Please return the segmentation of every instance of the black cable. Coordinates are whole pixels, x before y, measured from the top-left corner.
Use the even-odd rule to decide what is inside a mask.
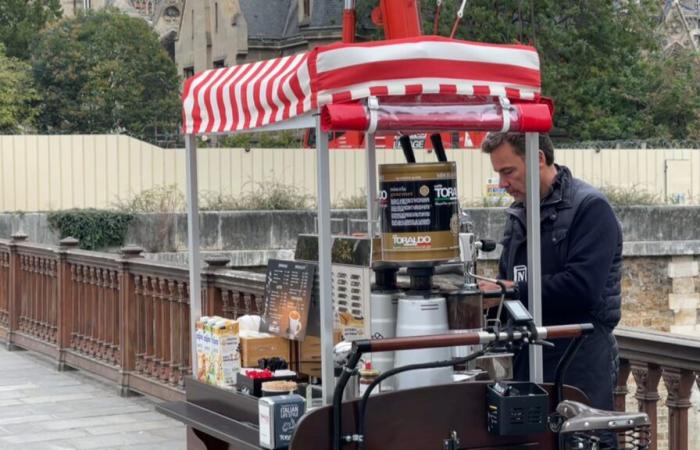
[[[582,344],[586,336],[574,337],[566,349],[564,354],[558,363],[555,372],[555,386],[557,398],[557,405],[564,400],[563,387],[563,378],[574,356],[577,352]]]
[[[340,450],[342,446],[341,441],[342,415],[342,398],[343,392],[348,381],[361,357],[362,352],[355,347],[354,348],[348,359],[348,362],[343,369],[341,374],[336,383],[333,398],[333,450]]]
[[[360,403],[358,423],[358,434],[361,438],[357,446],[357,450],[364,450],[364,428],[367,402],[371,393],[376,386],[386,379],[397,374],[408,371],[444,367],[460,364],[464,364],[485,354],[493,346],[489,345],[484,349],[465,357],[452,359],[448,361],[442,361],[427,363],[408,365],[392,369],[380,375],[369,385],[362,398]]]

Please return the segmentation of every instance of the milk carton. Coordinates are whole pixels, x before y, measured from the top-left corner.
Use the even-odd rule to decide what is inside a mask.
[[[215,352],[216,362],[215,366],[216,384],[220,386],[231,386],[235,384],[236,380],[236,375],[241,366],[241,360],[239,350],[239,325],[237,321],[227,319],[223,319],[216,322],[214,329],[214,336],[211,342],[216,343],[217,347]]]
[[[292,436],[297,423],[305,413],[305,402],[304,398],[297,394],[285,395],[266,397],[259,398],[259,442],[261,447],[273,450],[287,448],[291,441]]]

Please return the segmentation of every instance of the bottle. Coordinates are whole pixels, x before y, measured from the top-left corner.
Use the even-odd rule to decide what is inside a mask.
[[[359,393],[362,397],[369,386],[369,385],[373,383],[374,381],[381,373],[377,370],[372,368],[371,362],[365,362],[364,367],[359,370],[360,377],[359,380]],[[375,395],[379,393],[380,387],[375,387],[370,395]]]

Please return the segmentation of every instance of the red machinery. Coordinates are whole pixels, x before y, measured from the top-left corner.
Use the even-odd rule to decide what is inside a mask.
[[[372,21],[378,26],[383,27],[386,40],[414,37],[422,35],[420,10],[417,0],[379,0],[379,4],[372,12]],[[459,133],[440,133],[441,140],[445,148],[479,148],[487,132],[471,131],[464,131]],[[333,132],[329,137],[329,149],[359,149],[364,148],[365,144],[364,140],[365,134],[361,132],[349,131],[345,132]],[[356,29],[356,21],[355,0],[345,0],[343,19],[342,42],[351,43],[355,41]],[[399,134],[385,132],[375,134],[376,149],[400,149]],[[431,140],[425,133],[411,134],[411,142],[414,149],[432,151],[434,147]],[[313,133],[310,129],[304,135],[303,148],[314,148]],[[438,1],[438,12],[440,3]]]

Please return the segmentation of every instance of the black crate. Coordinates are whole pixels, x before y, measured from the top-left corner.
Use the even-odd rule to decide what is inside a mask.
[[[506,387],[505,392],[494,384],[487,385],[487,427],[489,432],[494,435],[503,436],[534,434],[546,431],[548,411],[548,393],[535,383],[523,382],[501,383],[499,387]]]
[[[294,375],[273,377],[265,379],[257,378],[254,379],[246,377],[245,374],[239,372],[237,375],[236,389],[240,391],[256,397],[262,397],[262,384],[269,381],[296,381],[297,377]]]

